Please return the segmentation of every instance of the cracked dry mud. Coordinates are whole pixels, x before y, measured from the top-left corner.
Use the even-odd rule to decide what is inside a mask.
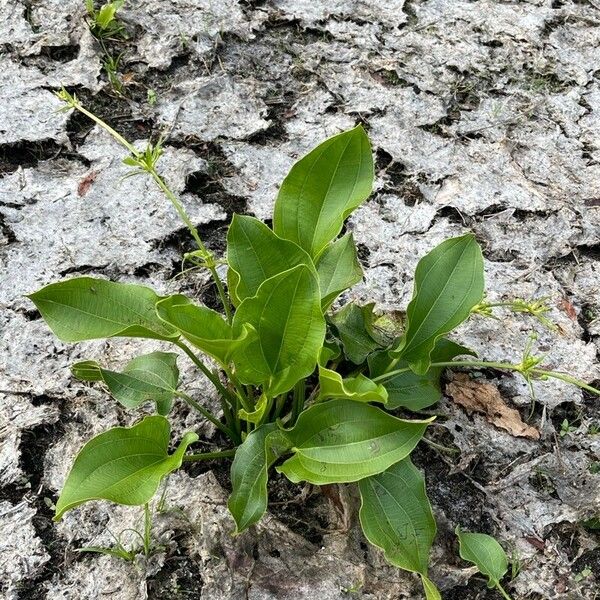
[[[346,295],[349,300],[376,301],[379,310],[405,309],[411,293],[413,271],[419,257],[446,237],[472,229],[484,248],[489,299],[549,297],[556,333],[523,316],[501,313],[501,320],[474,318],[455,337],[489,360],[518,359],[532,329],[538,332],[537,348],[551,366],[592,382],[600,377],[600,4],[595,0],[370,0],[165,1],[127,2],[122,14],[130,39],[118,45],[125,98],[113,94],[101,69],[102,52],[85,25],[84,0],[0,0],[0,521],[0,596],[8,600],[177,599],[372,599],[422,598],[417,579],[390,567],[363,540],[355,516],[310,486],[293,487],[277,476],[271,484],[271,511],[255,531],[234,538],[225,503],[228,485],[227,465],[194,465],[172,476],[153,529],[160,552],[134,565],[107,556],[75,553],[76,547],[113,544],[111,534],[140,525],[140,510],[97,503],[71,511],[59,525],[52,524],[50,507],[82,442],[108,426],[131,423],[137,416],[123,411],[101,391],[72,380],[68,366],[81,358],[100,359],[117,367],[136,354],[160,346],[149,341],[113,340],[66,346],[55,339],[23,295],[60,278],[84,273],[150,285],[162,293],[178,290],[213,303],[214,292],[201,272],[173,280],[190,240],[170,207],[145,177],[125,178],[121,148],[84,118],[56,111],[60,104],[52,92],[64,84],[116,129],[138,143],[165,133],[166,153],[158,164],[213,250],[222,253],[224,230],[234,211],[269,219],[278,185],[295,159],[322,139],[362,121],[370,134],[377,157],[376,193],[350,220],[365,269],[365,281]],[[493,533],[522,568],[507,586],[516,599],[595,599],[600,585],[600,536],[581,523],[600,514],[600,435],[589,434],[600,421],[599,401],[557,381],[535,383],[537,399],[531,423],[541,431],[541,440],[515,438],[445,398],[437,408],[436,438],[461,449],[458,458],[420,448],[414,460],[425,473],[439,528],[430,573],[448,600],[500,597],[458,559],[453,527]],[[476,375],[498,386],[507,404],[528,416],[530,392],[515,376],[488,371]],[[179,406],[174,415],[175,435],[192,426],[209,445],[216,432]],[[211,404],[211,390],[181,359],[185,387]],[[344,488],[341,506],[356,506],[356,492]],[[572,424],[568,435],[559,436],[564,418]]]

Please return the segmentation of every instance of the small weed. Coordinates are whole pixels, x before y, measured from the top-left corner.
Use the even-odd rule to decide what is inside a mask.
[[[118,19],[117,14],[124,4],[124,0],[112,0],[103,5],[98,10],[94,6],[94,0],[86,0],[86,7],[88,15],[87,23],[91,32],[97,40],[118,39],[122,39],[126,37],[126,31],[122,22]]]

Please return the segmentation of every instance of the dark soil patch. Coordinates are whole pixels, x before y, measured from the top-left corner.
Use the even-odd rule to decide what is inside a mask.
[[[47,450],[64,432],[61,420],[51,425],[41,425],[31,429],[23,431],[21,446],[21,467],[26,475],[33,494],[31,504],[36,510],[36,515],[31,522],[50,557],[43,570],[35,578],[23,581],[19,593],[19,600],[42,600],[45,596],[45,591],[42,583],[63,570],[64,564],[66,543],[58,535],[52,519],[54,513],[48,504],[56,500],[54,494],[41,485],[43,475],[44,457]]]
[[[316,545],[321,545],[324,533],[329,529],[327,501],[318,488],[314,488],[308,484],[294,484],[282,475],[274,472],[270,474],[269,487],[269,505],[268,510],[291,530]]]
[[[60,145],[54,140],[49,139],[36,142],[30,142],[24,141],[12,144],[4,144],[0,145],[0,176],[5,174],[14,172],[20,167],[25,168],[29,168],[37,166],[39,162],[55,158],[62,154],[64,156],[66,151],[64,147]]]
[[[155,576],[147,580],[148,600],[188,600],[201,598],[202,594],[203,581],[198,563],[186,555],[182,547],[178,543],[176,553],[167,558],[163,567]]]
[[[486,497],[466,476],[460,473],[450,474],[450,466],[440,459],[436,451],[424,444],[420,444],[412,454],[413,462],[424,472],[427,484],[427,493],[434,507],[434,514],[440,511],[444,513],[453,528],[457,525],[468,531],[473,531],[494,535],[495,529],[493,521],[485,509]],[[452,545],[456,542],[453,531],[439,531],[441,539],[445,539],[445,543]]]
[[[81,104],[88,110],[104,121],[131,142],[141,139],[146,139],[152,136],[153,124],[150,120],[134,117],[130,103],[126,99],[103,92],[94,94],[85,89],[70,89],[69,93],[75,93]],[[67,133],[74,146],[80,145],[95,124],[92,120],[77,111],[72,111],[67,126]]]

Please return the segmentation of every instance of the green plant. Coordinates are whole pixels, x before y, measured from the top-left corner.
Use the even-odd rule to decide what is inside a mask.
[[[542,369],[528,350],[519,364],[454,359],[475,354],[445,337],[482,302],[484,287],[482,253],[473,235],[465,235],[444,241],[419,261],[415,275],[415,286],[404,324],[387,315],[377,315],[372,304],[361,306],[350,303],[332,312],[337,297],[363,277],[351,232],[340,237],[346,219],[371,193],[374,169],[369,139],[361,126],[328,139],[295,164],[281,186],[275,205],[272,229],[255,218],[235,214],[227,234],[227,261],[218,260],[205,246],[181,204],[156,169],[162,151],[159,143],[140,151],[78,102],[77,98],[63,90],[58,95],[69,109],[79,110],[112,135],[130,153],[123,161],[133,169],[131,175],[148,174],[165,194],[187,226],[197,246],[184,260],[211,272],[224,315],[179,294],[161,297],[145,286],[80,277],[49,285],[29,296],[58,338],[66,342],[115,337],[145,337],[168,343],[183,352],[213,384],[219,396],[222,416],[214,414],[180,389],[176,353],[156,352],[135,358],[120,373],[87,360],[74,365],[73,372],[81,380],[102,382],[121,405],[132,410],[151,399],[158,412],[129,427],[116,427],[90,440],[78,454],[56,505],[56,519],[85,501],[102,499],[129,505],[147,504],[164,476],[187,462],[235,456],[231,468],[232,493],[228,505],[239,533],[258,522],[266,511],[269,472],[272,466],[293,482],[309,482],[316,485],[358,482],[361,497],[360,520],[367,539],[382,549],[392,565],[420,574],[428,600],[441,597],[428,575],[428,555],[437,527],[426,495],[423,475],[411,464],[410,455],[434,418],[408,420],[392,414],[397,408],[417,412],[436,403],[441,396],[440,377],[445,367],[484,367],[513,370],[530,379],[554,377],[600,393],[566,374]],[[198,441],[196,433],[186,433],[173,453],[169,455],[170,428],[167,416],[176,398],[187,403],[218,428],[231,446],[217,452],[187,453],[188,447]],[[208,355],[219,367],[212,370],[197,352]],[[227,265],[227,291],[218,269]]]
[[[578,583],[583,581],[587,578],[591,576],[593,574],[593,570],[588,566],[586,565],[581,571],[574,576],[574,581],[578,582]]]
[[[122,54],[120,54],[116,57],[107,54],[103,62],[103,67],[106,73],[110,85],[114,92],[121,95],[123,91],[123,84],[118,74],[118,70],[120,65]]]
[[[150,106],[155,106],[158,100],[158,96],[155,90],[148,87],[147,92],[147,101]]]
[[[506,600],[512,600],[502,586],[500,582],[508,570],[508,559],[506,553],[497,541],[492,537],[486,534],[464,532],[457,526],[455,532],[459,541],[459,551],[461,558],[476,565],[479,571],[488,577],[488,587],[497,589]]]
[[[135,561],[138,555],[142,554],[147,558],[153,553],[163,549],[162,545],[153,547],[151,537],[151,516],[149,506],[147,502],[144,506],[144,530],[142,534],[138,529],[130,528],[125,529],[117,535],[111,534],[115,541],[114,547],[94,546],[88,546],[77,549],[78,552],[93,553],[97,553],[115,557],[130,562]],[[140,541],[141,545],[128,550],[122,542],[122,535],[127,532],[133,533]]]
[[[566,436],[570,433],[572,429],[572,426],[566,418],[562,421],[560,431],[560,436],[561,438]]]
[[[125,29],[121,21],[117,18],[117,14],[124,4],[124,0],[111,0],[103,5],[97,10],[94,5],[94,0],[86,0],[86,7],[88,15],[87,24],[92,34],[99,40],[121,38],[125,36]]]

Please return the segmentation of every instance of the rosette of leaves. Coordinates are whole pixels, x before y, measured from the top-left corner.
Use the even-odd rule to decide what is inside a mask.
[[[340,296],[363,277],[352,233],[344,232],[345,219],[371,195],[374,169],[370,142],[360,126],[324,141],[294,165],[281,186],[275,204],[272,228],[250,216],[234,215],[227,234],[227,310],[222,314],[183,294],[163,297],[147,287],[82,276],[49,285],[29,296],[51,329],[64,342],[117,337],[150,338],[164,344],[165,350],[136,358],[120,372],[87,360],[74,366],[76,377],[101,384],[127,409],[132,410],[151,400],[157,412],[128,428],[114,428],[90,440],[77,456],[56,506],[56,519],[83,502],[102,499],[123,504],[148,503],[163,477],[187,460],[202,460],[203,454],[185,454],[198,437],[193,431],[185,435],[174,452],[169,454],[170,437],[169,414],[173,402],[186,401],[214,422],[230,439],[229,456],[236,449],[231,469],[232,493],[228,504],[239,534],[259,521],[268,507],[268,478],[273,467],[293,482],[309,482],[314,485],[358,483],[361,498],[360,521],[368,541],[382,549],[390,563],[421,575],[428,599],[440,597],[428,574],[428,555],[436,530],[422,475],[409,458],[432,419],[398,417],[397,409],[416,412],[437,402],[440,397],[441,364],[469,351],[445,337],[482,301],[484,286],[482,253],[473,235],[467,234],[444,241],[420,260],[415,273],[414,292],[403,323],[375,312],[373,307],[340,302]],[[216,416],[179,388],[178,357],[168,346],[190,358],[216,386],[223,412]],[[218,373],[204,364],[203,353],[218,365]]]

